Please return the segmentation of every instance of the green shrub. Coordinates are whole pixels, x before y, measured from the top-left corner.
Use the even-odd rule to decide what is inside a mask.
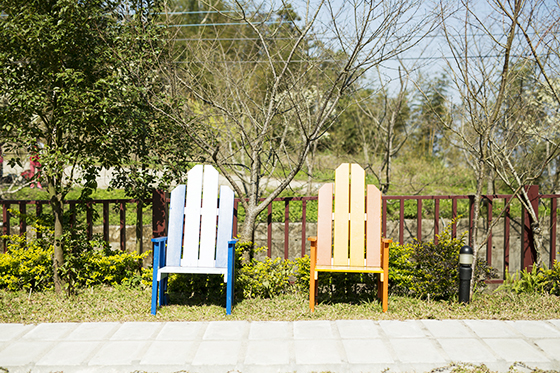
[[[13,291],[19,290],[40,291],[53,288],[53,274],[52,261],[53,249],[52,245],[44,245],[38,240],[34,240],[27,242],[25,236],[15,235],[9,236],[1,236],[2,240],[6,240],[7,248],[6,252],[0,255],[0,288],[6,288]]]
[[[88,240],[84,228],[77,227],[66,231],[62,238],[65,262],[60,269],[60,275],[66,280],[68,293],[73,292],[76,288],[100,285],[113,285],[138,286],[142,284],[143,277],[139,269],[142,259],[150,253],[145,253],[141,255],[114,250],[106,243],[100,240]],[[38,291],[53,288],[53,269],[52,265],[53,249],[53,231],[49,224],[44,224],[41,219],[29,215],[25,216],[34,231],[42,233],[42,238],[28,238],[19,235],[1,236],[7,243],[7,252],[0,255],[0,288],[6,288],[12,290],[27,290]]]
[[[517,272],[512,275],[506,270],[504,283],[496,290],[501,290],[513,292],[517,294],[532,294],[536,293],[541,294],[547,294],[560,296],[560,262],[555,262],[552,268],[548,269],[545,265],[542,269],[535,265],[530,272],[525,269]]]
[[[77,234],[68,234],[64,240],[65,262],[61,269],[62,276],[67,280],[70,292],[73,288],[88,287],[98,285],[109,285],[114,286],[118,285],[135,286],[140,286],[142,282],[142,275],[140,269],[140,263],[149,253],[147,252],[140,255],[118,250],[114,250],[105,242],[101,240],[88,240],[84,231]]]
[[[318,279],[318,293],[329,301],[343,301],[345,302],[364,301],[364,296],[369,297],[376,295],[377,291],[377,275],[365,273],[348,273],[322,272]],[[298,258],[294,260],[294,274],[295,280],[294,282],[295,290],[305,293],[309,293],[310,267],[310,259],[307,255],[302,258]]]
[[[243,298],[268,298],[287,293],[290,289],[290,284],[289,279],[293,272],[294,265],[292,261],[279,258],[274,259],[267,257],[262,260],[258,260],[254,258],[243,262],[236,272],[236,286],[239,286],[243,292]],[[259,250],[266,250],[266,248],[260,248]]]
[[[389,285],[391,293],[399,295],[404,295],[422,298],[447,299],[455,297],[458,292],[459,278],[458,274],[459,250],[464,244],[465,234],[453,239],[450,232],[452,224],[448,224],[442,234],[438,235],[438,243],[431,241],[426,242],[418,241],[413,244],[399,245],[394,243],[389,249]],[[496,277],[496,271],[483,260],[479,257],[473,278],[475,290],[480,290],[485,287],[485,280]]]
[[[305,293],[309,291],[310,271],[310,256],[306,255],[301,258],[296,258],[294,261],[294,277],[295,279],[294,283],[296,290]]]
[[[268,298],[296,291],[308,291],[309,285],[309,257],[299,258],[292,261],[279,258],[274,259],[266,257],[262,259],[255,259],[255,255],[267,249],[265,247],[255,248],[252,243],[237,243],[236,248],[235,279],[235,294],[237,299],[250,298]],[[170,274],[168,282],[168,292],[181,295],[196,302],[222,302],[225,295],[226,286],[223,282],[223,276],[199,274]]]

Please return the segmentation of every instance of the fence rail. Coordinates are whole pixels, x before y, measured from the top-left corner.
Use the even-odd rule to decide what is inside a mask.
[[[468,215],[468,243],[473,246],[472,234],[475,222],[473,218],[474,195],[445,195],[441,196],[382,196],[383,217],[382,222],[382,233],[388,235],[388,222],[394,227],[391,235],[393,239],[401,243],[405,242],[405,223],[410,220],[410,210],[405,215],[405,205],[416,204],[414,218],[416,231],[415,240],[433,239],[436,243],[440,232],[440,225],[443,220],[441,209],[442,203],[451,204],[451,210],[445,213],[447,219],[456,219],[459,215],[458,207],[460,203],[464,210],[467,205]],[[521,216],[512,216],[510,206],[514,195],[483,195],[487,240],[486,245],[486,261],[492,266],[494,245],[492,227],[496,217],[495,201],[499,201],[505,206],[497,213],[503,221],[503,259],[502,273],[511,263],[510,246],[511,221],[518,218],[521,223],[521,260],[522,268],[530,269],[537,259],[537,255],[531,229],[531,220],[527,212],[522,209]],[[92,215],[95,207],[101,205],[103,239],[109,241],[109,223],[111,210],[118,211],[120,238],[119,247],[124,250],[126,246],[126,213],[128,204],[134,204],[136,209],[136,238],[138,251],[143,253],[142,205],[139,200],[129,199],[113,199],[88,201],[85,207],[85,220],[88,237],[92,236],[94,220]],[[280,223],[283,227],[283,256],[287,259],[290,255],[290,229],[292,223],[301,223],[301,241],[297,253],[302,256],[306,254],[309,229],[308,214],[308,204],[318,200],[315,195],[310,197],[287,197],[274,199],[273,203],[283,204],[283,215]],[[539,195],[537,186],[531,186],[526,189],[531,203],[538,214],[538,206],[545,206],[550,210],[549,223],[549,249],[549,265],[553,265],[557,255],[557,202],[560,195],[554,194]],[[156,191],[153,196],[152,207],[152,237],[158,237],[166,234],[167,206],[169,200],[164,191]],[[20,212],[24,214],[34,205],[36,214],[41,214],[50,201],[0,200],[2,207],[2,234],[10,234],[10,217],[9,209],[13,206],[18,206]],[[273,221],[273,206],[271,203],[263,214],[265,214],[267,255],[272,257],[273,224],[279,224]],[[234,235],[237,235],[238,227],[241,222],[240,211],[240,199],[235,199]],[[296,204],[301,204],[301,221],[291,221],[289,209]],[[71,224],[75,223],[78,201],[66,201],[65,204],[71,212]],[[433,219],[433,237],[424,237],[423,228],[425,222]],[[19,216],[19,232],[27,232],[27,220]],[[453,237],[457,237],[457,224],[453,224],[451,228]]]
[[[109,242],[109,234],[110,206],[115,206],[119,213],[119,224],[120,240],[119,245],[122,251],[126,249],[126,218],[127,204],[136,204],[136,239],[140,247],[138,251],[143,252],[142,240],[143,242],[142,226],[142,203],[134,199],[104,199],[85,202],[77,200],[70,200],[64,201],[64,205],[67,206],[70,213],[70,226],[76,225],[78,212],[77,206],[80,205],[85,208],[85,215],[86,231],[88,239],[92,239],[93,235],[94,217],[94,206],[98,205],[102,206],[102,236],[104,241]],[[50,206],[50,201],[46,200],[0,200],[2,207],[2,234],[7,235],[11,234],[11,223],[12,215],[10,212],[11,206],[17,206],[19,213],[17,219],[19,222],[19,233],[27,232],[27,220],[26,216],[29,212],[27,207],[35,205],[35,215],[40,217],[44,212],[44,206]],[[41,232],[37,232],[38,237],[41,237]],[[6,246],[4,241],[4,251]]]

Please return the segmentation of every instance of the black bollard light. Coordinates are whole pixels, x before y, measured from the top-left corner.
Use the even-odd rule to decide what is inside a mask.
[[[470,284],[472,276],[473,250],[470,246],[464,246],[460,249],[459,262],[459,277],[460,281],[459,292],[459,302],[464,303],[469,303],[470,299]]]

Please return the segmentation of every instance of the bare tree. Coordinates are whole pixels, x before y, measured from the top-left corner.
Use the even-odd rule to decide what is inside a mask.
[[[474,204],[474,220],[478,222],[483,186],[489,175],[494,173],[516,194],[531,217],[532,233],[538,254],[542,254],[542,231],[537,214],[530,203],[524,186],[537,180],[559,150],[555,139],[558,131],[546,131],[546,122],[531,105],[526,88],[522,83],[527,77],[527,71],[535,64],[535,60],[527,57],[531,49],[525,30],[531,28],[540,2],[489,0],[484,2],[491,11],[483,17],[477,10],[481,4],[468,0],[463,0],[455,16],[462,15],[461,21],[458,17],[443,18],[443,30],[453,58],[448,64],[449,73],[461,100],[458,110],[458,117],[454,124],[448,127],[456,136],[457,144],[463,148],[475,170],[477,184]],[[475,244],[475,265],[480,250],[488,238],[481,238],[476,223],[472,237]],[[533,87],[542,87],[544,81],[534,74]],[[546,144],[547,154],[536,150]],[[536,35],[541,35],[542,29]]]
[[[399,87],[396,97],[391,97],[386,86],[372,95],[362,97],[358,94],[354,94],[354,102],[358,109],[356,113],[356,120],[360,122],[357,127],[358,133],[358,138],[362,151],[363,161],[366,167],[374,174],[378,181],[382,192],[387,193],[391,184],[392,161],[407,140],[408,136],[406,124],[397,122],[404,122],[408,118],[403,118],[407,103],[407,92],[408,75],[403,76],[399,65]],[[381,74],[378,74],[380,82],[382,81]],[[380,162],[373,162],[380,158]]]
[[[347,90],[371,69],[415,45],[432,27],[429,22],[431,15],[425,12],[417,0],[366,1],[360,0],[345,2],[337,8],[338,2],[323,0],[314,4],[308,2],[300,20],[288,3],[282,2],[279,9],[265,9],[257,3],[234,1],[231,9],[222,14],[238,25],[234,38],[225,38],[217,25],[210,38],[203,28],[197,38],[181,45],[183,53],[173,66],[164,68],[169,95],[151,104],[185,129],[200,149],[204,159],[216,164],[240,198],[246,215],[240,236],[242,240],[253,241],[256,216],[286,188],[301,169],[317,141],[331,125],[341,98]],[[267,179],[271,181],[269,191],[265,189]],[[219,11],[208,3],[208,9]]]

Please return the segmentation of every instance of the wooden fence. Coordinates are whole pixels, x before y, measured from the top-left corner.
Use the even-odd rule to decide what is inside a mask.
[[[394,227],[390,238],[401,243],[405,242],[405,223],[412,219],[415,223],[416,233],[414,238],[418,240],[431,239],[437,242],[437,236],[441,231],[444,220],[450,221],[460,215],[458,205],[468,212],[468,243],[473,246],[472,232],[475,223],[473,217],[474,195],[447,195],[445,196],[383,196],[383,208],[382,231],[386,236],[389,222]],[[503,224],[503,266],[502,271],[510,265],[511,246],[509,237],[512,218],[521,222],[521,233],[522,267],[530,269],[535,262],[537,257],[531,229],[531,219],[525,210],[519,210],[516,216],[512,215],[510,204],[513,195],[484,195],[483,200],[483,217],[486,227],[492,227],[498,213]],[[141,252],[151,249],[143,246],[143,226],[142,205],[139,201],[130,199],[114,199],[112,200],[91,200],[82,208],[80,217],[84,217],[88,236],[92,236],[94,221],[94,211],[101,211],[102,238],[108,241],[110,214],[118,214],[118,228],[120,232],[120,246],[123,251],[126,247],[127,205],[129,209],[131,204],[136,211],[136,249]],[[301,224],[301,248],[298,255],[304,256],[307,250],[308,220],[308,207],[310,203],[316,203],[317,197],[293,197],[275,198],[274,203],[283,205],[283,218],[281,222],[284,232],[283,253],[284,259],[289,257],[290,227],[292,223]],[[528,186],[527,190],[531,202],[537,212],[541,209],[548,212],[547,226],[549,234],[547,238],[549,258],[544,262],[551,266],[557,258],[557,201],[560,196],[556,194],[546,195],[538,194],[538,186]],[[27,232],[27,221],[23,216],[27,213],[41,214],[50,201],[0,200],[2,208],[2,234],[6,235],[12,233],[10,220],[18,219],[18,232]],[[166,228],[168,196],[162,191],[155,191],[153,197],[151,209],[152,237],[159,237],[165,235]],[[267,232],[267,255],[271,257],[273,217],[273,208],[272,203],[264,213]],[[493,234],[490,228],[486,245],[486,259],[491,266],[493,258]],[[71,224],[75,223],[78,201],[66,201],[65,204],[71,217]],[[290,221],[290,207],[301,203],[301,218],[297,221]],[[239,206],[240,199],[235,200],[234,235],[237,235]],[[423,226],[429,219],[433,233],[430,238],[423,235]],[[17,208],[21,214],[11,217],[10,208]],[[451,228],[453,237],[457,236],[457,224],[453,224]],[[495,203],[501,203],[505,207],[496,212]],[[442,215],[441,206],[446,203],[446,211]]]

